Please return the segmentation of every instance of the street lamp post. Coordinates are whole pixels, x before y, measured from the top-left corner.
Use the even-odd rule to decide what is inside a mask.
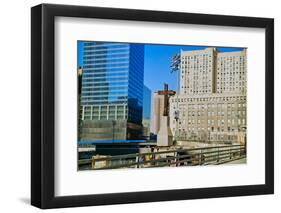
[[[177,139],[178,135],[178,129],[179,115],[179,111],[177,108],[176,111],[174,113],[174,118],[176,121],[176,126],[175,137],[175,141]]]

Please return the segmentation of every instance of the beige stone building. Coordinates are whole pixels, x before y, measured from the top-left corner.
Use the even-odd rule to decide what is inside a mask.
[[[210,94],[215,92],[215,71],[214,73],[217,51],[213,48],[206,48],[205,50],[187,51],[181,51],[181,55],[180,78],[180,94],[192,95],[205,94]]]
[[[172,132],[175,138],[186,140],[213,142],[236,142],[245,143],[246,137],[247,111],[247,61],[246,50],[231,52],[219,52],[214,48],[205,48],[207,49],[192,51],[181,51],[180,82],[180,92],[175,96],[170,98],[170,124]]]
[[[239,94],[208,94],[206,95],[197,95],[192,97],[188,97],[185,95],[179,95],[170,98],[170,116],[171,120],[170,124],[173,135],[184,139],[206,141],[238,141],[238,132],[244,132],[246,128],[246,96]],[[179,116],[178,120],[174,119],[175,111],[178,111]]]
[[[157,135],[160,128],[161,116],[163,115],[164,109],[164,97],[163,95],[159,95],[156,91],[153,96],[153,118],[152,116],[153,121],[152,122],[153,126],[151,128],[152,133]]]
[[[247,63],[246,50],[242,50],[244,51],[234,52],[228,52],[218,53],[217,55],[216,72],[216,93],[238,93],[246,95],[247,89]]]

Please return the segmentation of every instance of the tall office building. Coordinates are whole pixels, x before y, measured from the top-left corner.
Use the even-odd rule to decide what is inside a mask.
[[[80,108],[81,121],[80,128],[80,140],[103,141],[112,142],[128,140],[135,140],[140,138],[142,131],[143,97],[144,60],[144,46],[140,44],[112,43],[113,42],[91,42],[85,41],[83,44],[83,69]]]
[[[246,49],[242,50],[244,51],[232,52],[222,52],[217,54],[216,73],[216,93],[235,93],[246,94],[247,90],[247,62]]]
[[[209,94],[215,92],[215,73],[214,71],[216,64],[217,51],[213,48],[207,48],[203,50],[187,51],[181,51],[181,56],[180,77],[180,94],[194,95],[203,94]]]
[[[147,137],[147,139],[150,135],[150,131],[151,123],[150,124],[151,118],[151,91],[148,87],[144,85],[143,90],[143,118],[142,122],[143,126],[143,136]]]
[[[144,85],[143,90],[143,119],[150,119],[151,117],[151,91],[148,87]]]
[[[170,98],[170,116],[171,120],[170,124],[173,135],[179,138],[190,140],[210,141],[235,142],[245,143],[246,137],[247,111],[247,62],[246,49],[240,51],[224,52],[220,52],[215,48],[207,48],[203,50],[189,51],[181,51],[180,82],[180,93]],[[179,115],[179,119],[175,119],[175,113]]]

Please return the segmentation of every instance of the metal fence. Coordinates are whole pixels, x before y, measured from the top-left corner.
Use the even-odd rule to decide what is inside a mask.
[[[198,148],[186,149],[180,148],[171,150],[163,151],[130,154],[113,156],[94,156],[90,159],[79,160],[79,167],[88,166],[88,169],[98,170],[101,169],[133,168],[142,168],[161,167],[170,166],[168,167],[189,166],[212,165],[217,165],[247,157],[246,156],[246,150],[244,145],[224,145],[222,146],[218,146]]]

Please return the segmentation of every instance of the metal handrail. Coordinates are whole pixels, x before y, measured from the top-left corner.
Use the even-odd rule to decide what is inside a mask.
[[[229,146],[230,145],[226,146],[222,146],[206,147],[197,148],[185,149],[177,149],[165,151],[154,152],[142,153],[138,153],[122,155],[118,155],[112,156],[102,157],[98,159],[95,160],[98,161],[103,161],[108,159],[112,160],[119,159],[125,156],[127,156],[127,158],[139,156],[148,155],[162,154],[171,153],[187,151],[192,151],[203,150],[210,149],[223,148],[240,147],[245,147],[242,145],[233,145]]]
[[[208,147],[185,149],[179,149],[156,152],[139,153],[123,155],[103,157],[96,159],[87,159],[79,160],[79,165],[84,165],[91,164],[94,160],[94,162],[105,161],[113,162],[115,160],[121,160],[119,161],[126,160],[134,160],[134,162],[126,163],[121,163],[117,165],[112,165],[99,168],[92,168],[96,170],[105,169],[125,168],[129,167],[134,166],[140,167],[138,166],[159,167],[163,165],[163,164],[168,165],[187,163],[191,165],[202,165],[209,162],[215,161],[217,162],[213,164],[219,164],[220,160],[225,158],[229,158],[229,160],[234,160],[238,158],[233,156],[235,153],[239,154],[239,157],[246,155],[246,147],[243,145],[230,145],[226,146],[220,146]],[[175,156],[167,156],[163,158],[155,159],[157,155],[166,154],[172,153]],[[145,156],[149,155],[153,158],[146,161]],[[177,154],[180,152],[182,153],[186,152],[186,154],[182,155]],[[145,159],[139,162],[139,157],[143,158]],[[217,149],[215,150],[207,151],[211,149]]]

